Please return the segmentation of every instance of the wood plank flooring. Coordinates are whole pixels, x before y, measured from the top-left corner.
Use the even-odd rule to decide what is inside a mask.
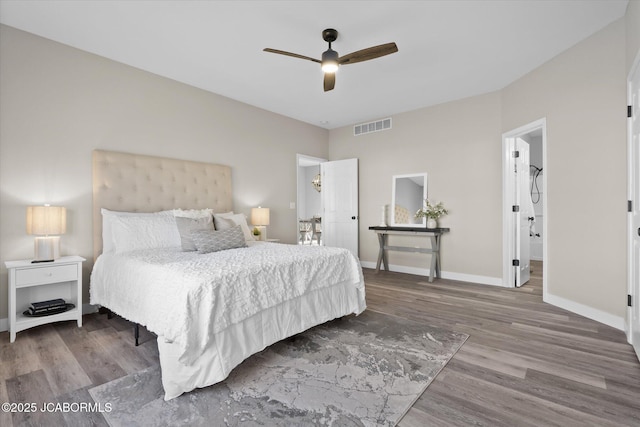
[[[469,334],[468,340],[399,423],[401,427],[432,426],[640,426],[640,364],[622,332],[542,302],[541,265],[537,262],[532,272],[532,280],[521,289],[508,289],[439,279],[430,284],[423,276],[364,270],[369,309],[420,322],[428,329],[430,325]],[[133,325],[115,316],[111,319],[99,314],[84,315],[83,328],[77,328],[74,322],[62,322],[20,332],[15,343],[10,344],[8,332],[0,333],[0,402],[51,404],[66,402],[93,403],[87,389],[159,363],[155,337],[141,329],[141,346],[133,346]],[[39,409],[32,413],[0,413],[0,426],[103,426],[107,423],[99,412],[43,412]]]

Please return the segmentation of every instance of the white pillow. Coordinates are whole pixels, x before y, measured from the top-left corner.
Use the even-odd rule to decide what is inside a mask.
[[[168,215],[151,215],[149,216],[119,216],[114,218],[111,225],[114,247],[116,253],[126,252],[134,250],[173,247],[181,247],[181,241],[175,218]]]
[[[191,218],[193,219],[211,217],[213,214],[213,209],[206,208],[204,209],[191,209],[187,210],[181,209],[174,209],[173,212],[174,216],[178,217]]]
[[[109,210],[101,207],[102,221],[103,253],[113,252],[115,249],[113,241],[112,224],[114,218],[121,217],[147,217],[156,215],[173,216],[173,210],[150,213],[126,212]]]

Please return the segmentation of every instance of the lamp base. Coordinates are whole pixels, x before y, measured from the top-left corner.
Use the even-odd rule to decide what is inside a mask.
[[[60,236],[45,236],[41,237],[35,237],[34,247],[35,251],[34,252],[34,262],[51,262],[60,257],[59,244]]]

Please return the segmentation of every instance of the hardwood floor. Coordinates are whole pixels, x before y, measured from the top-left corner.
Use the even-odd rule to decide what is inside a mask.
[[[428,329],[430,325],[466,333],[471,336],[401,421],[400,427],[427,426],[640,426],[640,364],[622,332],[542,302],[541,267],[538,263],[532,273],[532,280],[521,289],[509,289],[444,280],[428,283],[425,277],[364,269],[369,309],[420,322]],[[15,343],[10,344],[7,332],[0,333],[0,402],[34,402],[39,409],[31,413],[0,413],[0,426],[103,426],[107,423],[99,412],[41,412],[42,405],[66,402],[93,403],[87,389],[158,363],[157,345],[153,336],[141,328],[141,346],[133,346],[133,325],[117,317],[108,320],[106,315],[92,314],[84,316],[84,328],[77,328],[74,322],[64,322],[20,332]]]

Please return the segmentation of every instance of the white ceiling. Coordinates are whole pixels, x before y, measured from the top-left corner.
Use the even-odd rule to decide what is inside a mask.
[[[243,102],[328,129],[386,117],[393,114],[498,90],[624,15],[628,0],[412,1],[83,1],[2,1],[0,5],[0,22],[90,52]],[[265,46],[318,58],[327,47],[320,34],[325,27],[338,29],[339,37],[332,47],[342,55],[371,46],[394,41],[400,52],[374,60],[341,67],[337,74],[335,90],[324,93],[319,63],[263,52]]]

